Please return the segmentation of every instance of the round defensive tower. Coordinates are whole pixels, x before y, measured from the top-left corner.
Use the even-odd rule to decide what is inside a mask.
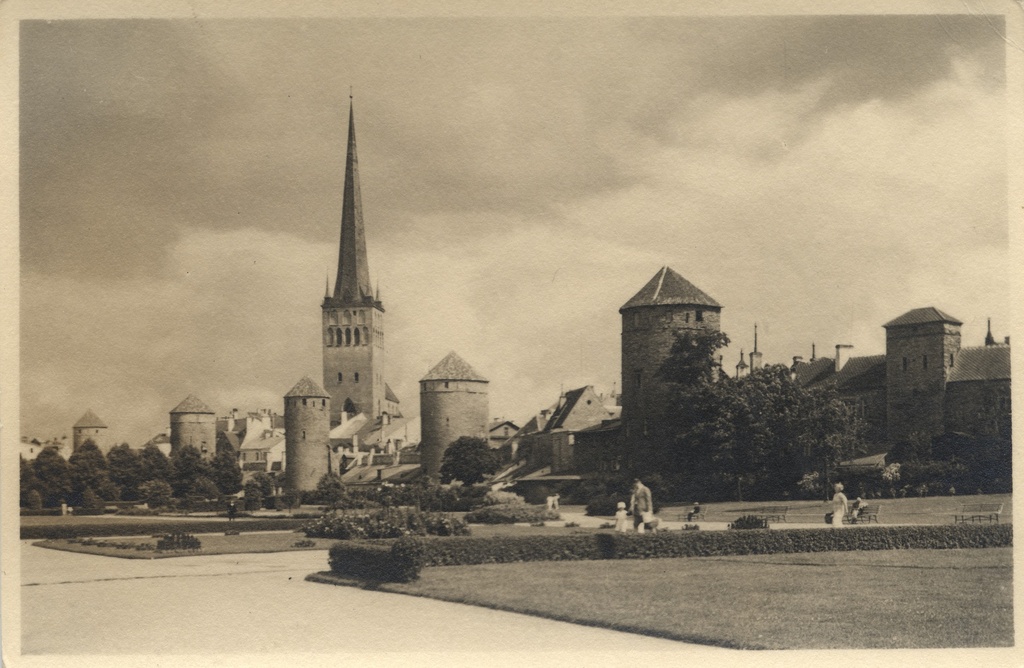
[[[204,459],[212,459],[216,453],[216,417],[214,411],[208,407],[205,403],[194,395],[192,393],[176,407],[170,411],[170,440],[172,453],[185,446],[190,445],[196,448],[201,454]]]
[[[659,371],[670,352],[678,334],[688,331],[719,332],[721,305],[669,267],[664,266],[643,288],[620,308],[622,319],[622,415],[623,435],[628,442],[652,436],[660,426],[669,398],[669,384],[661,378]]]
[[[433,479],[437,479],[445,449],[454,441],[463,436],[478,437],[486,440],[488,436],[489,405],[488,400],[488,381],[453,351],[448,355],[420,380],[421,434],[421,465],[426,475]]]
[[[286,487],[292,491],[303,491],[314,490],[322,476],[330,471],[330,403],[328,394],[314,381],[307,376],[302,378],[284,397],[285,439],[286,443],[285,464],[285,475]]]
[[[90,440],[98,447],[105,452],[106,441],[105,436],[107,426],[90,408],[73,426],[73,451],[77,451],[81,445]]]

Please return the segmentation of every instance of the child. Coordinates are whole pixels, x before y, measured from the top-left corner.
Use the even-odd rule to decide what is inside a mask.
[[[620,532],[628,532],[628,514],[625,502],[620,501],[617,505],[617,511],[615,514],[616,523],[615,524],[615,531]]]

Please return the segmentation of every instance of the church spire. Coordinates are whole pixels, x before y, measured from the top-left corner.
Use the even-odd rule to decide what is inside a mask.
[[[350,97],[350,108],[347,153],[342,215],[338,270],[333,297],[348,303],[362,303],[366,297],[372,299],[371,286],[369,276],[361,202],[354,122],[354,106]]]

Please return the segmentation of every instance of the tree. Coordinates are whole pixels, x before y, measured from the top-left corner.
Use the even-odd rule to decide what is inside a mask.
[[[253,475],[249,482],[252,482],[256,484],[262,496],[273,496],[275,492],[275,481],[272,476],[265,472],[259,471]]]
[[[139,453],[131,449],[126,442],[120,445],[113,447],[107,455],[107,464],[109,477],[112,482],[120,488],[121,497],[127,500],[139,500],[138,486],[144,481],[142,477],[143,467]]]
[[[23,457],[19,456],[20,462],[20,505],[23,507],[31,507],[29,501],[32,493],[39,497],[41,503],[41,496],[39,493],[40,483],[30,462]]]
[[[103,507],[103,504],[100,498],[91,487],[86,487],[81,494],[81,507],[87,509],[98,509]]]
[[[677,333],[669,354],[658,371],[659,375],[667,381],[675,384],[684,390],[692,390],[721,379],[723,375],[717,361],[717,351],[731,342],[725,332],[699,330],[695,331],[687,330],[681,333]]]
[[[139,498],[147,503],[148,507],[152,509],[168,505],[172,499],[173,491],[170,485],[166,482],[162,480],[150,480],[139,485],[138,490]]]
[[[246,510],[257,510],[261,508],[264,496],[261,484],[254,477],[246,482],[244,486],[244,502]]]
[[[72,505],[80,505],[84,503],[83,496],[86,489],[91,489],[95,495],[98,490],[103,489],[110,493],[110,483],[106,459],[100,449],[90,440],[86,440],[70,457],[67,462],[70,466],[72,482]]]
[[[236,455],[232,449],[218,451],[211,464],[211,477],[216,484],[222,494],[228,495],[236,493],[242,489],[242,472],[239,466]]]
[[[188,491],[190,495],[200,496],[205,499],[217,499],[221,493],[219,487],[211,478],[203,476],[199,476],[194,481]]]
[[[345,498],[345,488],[340,476],[332,472],[328,472],[323,475],[317,483],[316,490],[321,502],[327,505],[333,506]]]
[[[171,464],[167,456],[155,445],[149,444],[144,447],[139,457],[140,465],[140,472],[139,476],[142,481],[160,480],[169,483],[173,476]]]
[[[463,436],[449,445],[444,454],[440,470],[441,481],[447,483],[457,479],[468,486],[484,480],[486,476],[495,473],[500,465],[499,455],[488,446],[486,439],[473,437]]]
[[[45,507],[53,507],[58,506],[70,496],[72,489],[71,469],[67,462],[59,453],[56,447],[47,447],[40,452],[32,464],[39,486]]]
[[[172,453],[170,460],[172,475],[170,482],[176,497],[185,496],[195,485],[198,479],[202,477],[210,478],[210,466],[203,458],[198,449],[190,445],[185,445]]]

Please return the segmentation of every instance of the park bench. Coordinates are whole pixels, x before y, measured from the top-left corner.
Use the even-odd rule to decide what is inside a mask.
[[[991,523],[998,523],[1003,504],[999,503],[973,503],[971,504],[963,504],[959,512],[954,515],[954,523],[979,522],[985,521]]]
[[[857,518],[853,517],[852,512],[844,518],[844,523],[857,524],[864,524],[872,522],[878,523],[877,517],[879,510],[879,504],[866,504],[860,508]]]
[[[690,510],[683,512],[678,515],[678,521],[688,521],[705,520],[705,509],[702,507],[700,511],[695,513]]]
[[[788,511],[788,506],[771,506],[756,509],[749,514],[770,522],[785,522]]]

